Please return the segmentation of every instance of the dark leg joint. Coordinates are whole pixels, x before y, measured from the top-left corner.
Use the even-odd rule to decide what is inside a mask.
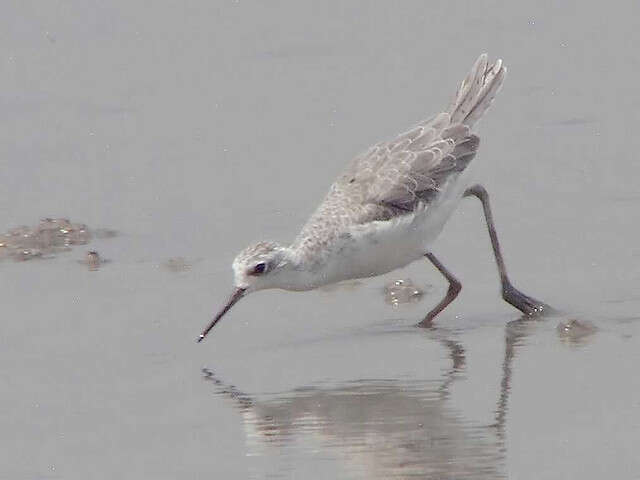
[[[477,184],[468,188],[464,193],[464,197],[474,196],[480,199],[483,203],[488,200],[489,196],[487,191],[481,184]]]
[[[526,315],[530,316],[539,315],[544,313],[548,313],[551,309],[548,305],[532,297],[530,297],[521,292],[509,283],[502,287],[502,298],[507,302],[519,310]]]
[[[448,291],[447,292],[447,296],[452,296],[454,299],[459,294],[462,289],[462,286],[460,282],[456,279],[452,279],[452,280],[449,285]]]
[[[453,301],[458,295],[462,288],[461,284],[432,253],[425,254],[425,256],[449,282],[449,286],[445,296],[426,316],[418,325],[421,327],[428,327],[432,326],[433,319]]]

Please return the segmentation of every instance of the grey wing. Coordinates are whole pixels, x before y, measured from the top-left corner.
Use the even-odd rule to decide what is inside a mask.
[[[452,174],[461,172],[476,154],[479,146],[479,137],[471,133],[471,129],[489,107],[502,84],[506,71],[500,60],[488,67],[487,58],[483,53],[478,59],[460,87],[448,111],[439,114],[421,123],[390,141],[377,144],[355,159],[338,181],[343,187],[357,189],[362,192],[364,202],[404,210],[412,210],[421,202],[428,202]]]
[[[421,127],[419,135],[412,140],[406,139],[399,142],[392,142],[386,147],[387,152],[385,160],[371,179],[367,192],[367,202],[375,203],[405,210],[412,210],[421,202],[428,202],[441,188],[450,175],[461,172],[475,155],[479,145],[479,137],[469,133],[469,127],[461,124],[451,125],[449,121],[449,115],[445,113],[438,116],[434,125],[427,128]]]

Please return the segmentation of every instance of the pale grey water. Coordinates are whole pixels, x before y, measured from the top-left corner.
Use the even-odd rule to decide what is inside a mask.
[[[89,244],[111,261],[95,273],[78,264],[87,251],[81,247],[50,260],[1,262],[0,395],[0,479],[329,478],[640,478],[640,352],[639,141],[636,132],[639,108],[638,2],[541,2],[535,4],[488,2],[331,2],[154,2],[4,2],[0,22],[0,231],[48,216],[66,216],[94,227],[116,228],[122,235]],[[435,331],[412,327],[445,290],[444,282],[426,262],[355,287],[305,293],[262,292],[243,300],[200,346],[193,341],[231,289],[230,263],[235,253],[256,238],[291,239],[349,157],[444,107],[475,58],[484,51],[503,58],[510,71],[504,89],[480,129],[483,141],[475,176],[489,188],[508,267],[516,285],[565,313],[536,322],[517,322],[519,313],[500,301],[496,274],[478,204],[466,200],[433,249],[465,285],[460,298],[440,316]],[[432,287],[420,302],[394,308],[384,302],[383,285],[399,277]],[[598,329],[574,339],[556,327],[575,318]],[[169,258],[185,257],[192,269],[174,272],[164,267]]]

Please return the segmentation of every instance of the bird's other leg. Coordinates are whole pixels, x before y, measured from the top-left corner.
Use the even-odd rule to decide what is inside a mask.
[[[424,255],[438,270],[449,282],[449,287],[445,296],[440,303],[435,306],[418,325],[422,327],[427,327],[431,326],[433,319],[453,301],[458,295],[461,290],[462,286],[455,276],[450,272],[446,268],[431,252]]]
[[[465,191],[464,196],[475,196],[481,201],[494,255],[500,276],[503,299],[526,315],[534,315],[550,309],[550,307],[542,302],[526,295],[515,288],[511,283],[508,277],[503,257],[501,251],[490,206],[488,193],[484,187],[478,184],[471,187]]]

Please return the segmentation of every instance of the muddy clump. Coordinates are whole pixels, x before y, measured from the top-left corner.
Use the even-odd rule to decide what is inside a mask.
[[[0,235],[0,259],[9,258],[15,261],[24,261],[39,258],[53,258],[57,253],[70,250],[74,246],[89,244],[93,236],[86,224],[72,222],[66,218],[44,218],[35,227],[21,226],[12,228]],[[114,230],[99,229],[100,237],[115,236]]]

